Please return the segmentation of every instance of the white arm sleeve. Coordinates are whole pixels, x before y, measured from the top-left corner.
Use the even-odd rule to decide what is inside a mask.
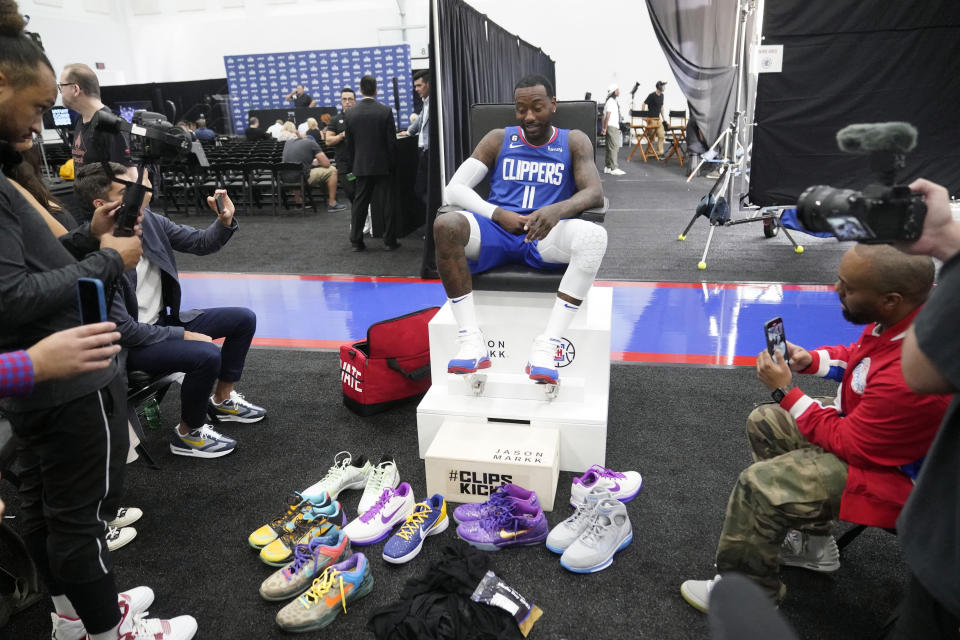
[[[491,218],[497,206],[486,201],[474,190],[475,186],[481,182],[488,172],[487,165],[472,157],[466,160],[457,170],[444,190],[444,203],[461,207],[469,211]]]

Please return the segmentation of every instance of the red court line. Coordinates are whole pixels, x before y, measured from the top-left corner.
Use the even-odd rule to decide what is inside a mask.
[[[274,338],[264,337],[255,337],[252,342],[252,346],[278,347],[339,350],[340,345],[351,344],[358,340],[329,340],[307,339]]]
[[[284,274],[262,274],[207,272],[181,272],[178,276],[182,279],[202,279],[277,280],[320,281],[347,282],[392,282],[409,283],[432,282],[416,277],[368,276],[336,275],[306,275]]]

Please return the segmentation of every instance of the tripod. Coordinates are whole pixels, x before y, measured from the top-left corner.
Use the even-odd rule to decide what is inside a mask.
[[[763,209],[760,216],[734,221],[729,221],[729,204],[736,176],[743,174],[746,151],[740,143],[741,120],[745,114],[742,108],[742,93],[746,71],[744,63],[746,43],[746,29],[749,18],[756,8],[756,0],[741,0],[738,4],[738,20],[735,33],[736,46],[733,64],[737,71],[735,109],[731,122],[711,146],[708,152],[721,147],[723,153],[719,176],[684,230],[678,237],[678,241],[684,241],[699,216],[703,216],[708,219],[710,226],[706,244],[697,266],[699,270],[706,270],[706,260],[716,227],[759,221],[764,222],[764,234],[771,238],[780,229],[779,214]],[[785,230],[785,235],[790,239],[796,253],[802,253],[803,249]],[[706,160],[702,159],[686,181],[692,179]]]

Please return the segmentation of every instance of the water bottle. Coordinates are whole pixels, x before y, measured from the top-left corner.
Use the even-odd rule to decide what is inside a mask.
[[[153,430],[159,430],[162,426],[162,418],[159,405],[155,397],[151,397],[144,406],[143,413],[146,424],[147,427]]]

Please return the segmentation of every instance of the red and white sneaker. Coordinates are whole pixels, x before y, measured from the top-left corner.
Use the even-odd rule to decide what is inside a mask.
[[[196,621],[192,616],[186,615],[180,616],[166,620],[145,617],[146,612],[134,613],[128,603],[121,601],[119,605],[121,612],[121,620],[118,631],[118,640],[192,640],[197,632],[198,626]]]
[[[52,640],[85,640],[88,636],[82,621],[78,618],[63,616],[51,612],[52,624],[52,631],[51,636]],[[135,613],[146,612],[154,600],[155,596],[151,588],[144,586],[140,586],[118,594],[118,603],[125,603]]]

